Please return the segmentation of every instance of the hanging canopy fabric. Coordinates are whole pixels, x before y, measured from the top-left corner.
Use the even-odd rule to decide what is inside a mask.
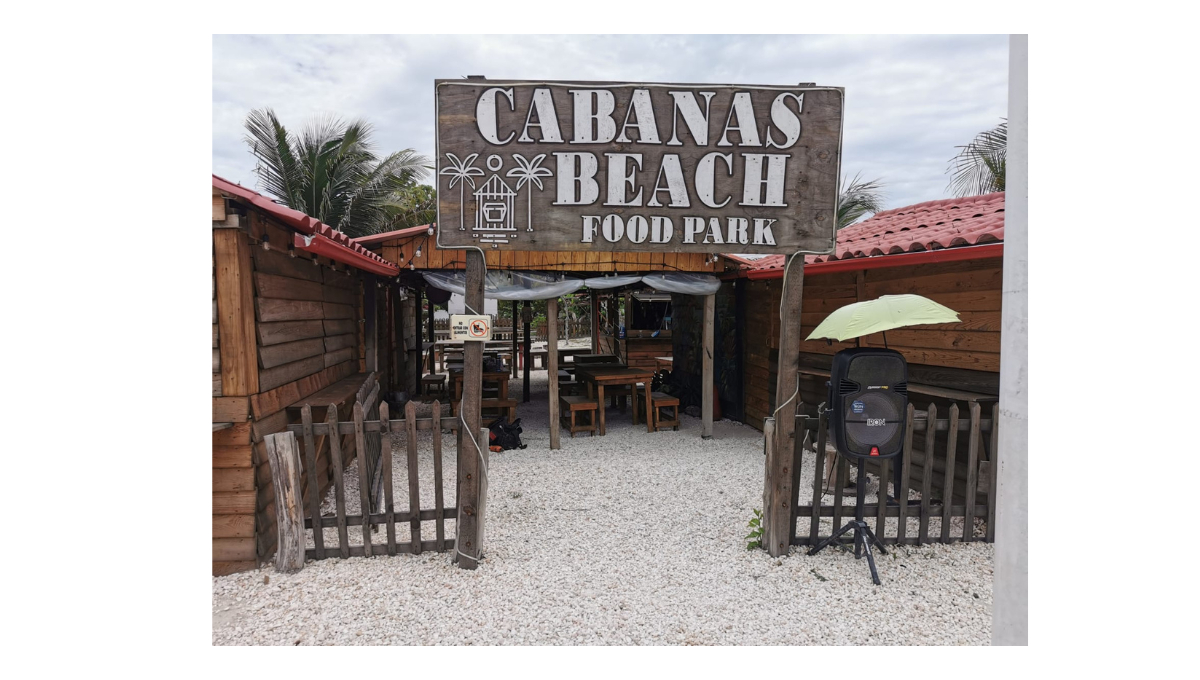
[[[557,298],[577,291],[584,286],[582,279],[562,277],[550,274],[541,274],[507,271],[487,271],[484,287],[484,297],[488,299],[507,300],[536,300]],[[440,272],[428,271],[421,273],[425,280],[432,286],[461,295],[465,295],[466,272]]]
[[[720,289],[720,280],[713,276],[706,274],[670,272],[650,274],[642,277],[641,280],[646,284],[660,291],[692,295],[707,295],[714,294]]]
[[[617,275],[613,276],[592,277],[584,280],[585,287],[598,290],[615,288],[639,283],[643,278],[639,275]]]

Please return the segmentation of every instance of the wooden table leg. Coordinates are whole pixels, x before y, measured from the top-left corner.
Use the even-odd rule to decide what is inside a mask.
[[[647,431],[651,433],[655,432],[655,425],[653,421],[651,398],[651,381],[646,381],[644,384],[644,393],[646,408],[646,415]]]
[[[606,432],[605,412],[604,393],[604,383],[598,383],[597,388],[598,396],[597,403],[599,414],[599,432],[600,436],[604,436]]]

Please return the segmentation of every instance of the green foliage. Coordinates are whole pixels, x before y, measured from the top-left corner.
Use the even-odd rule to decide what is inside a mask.
[[[375,151],[370,124],[360,120],[347,122],[331,117],[314,118],[297,134],[288,131],[270,108],[250,111],[245,122],[246,141],[257,161],[256,169],[260,189],[292,208],[303,212],[353,237],[384,231],[390,227],[394,214],[389,214],[389,201],[409,206],[404,199],[396,199],[408,192],[414,211],[420,203],[420,193],[413,193],[417,182],[428,174],[429,160],[409,148],[380,158]],[[391,208],[404,213],[404,208]]]
[[[860,219],[869,214],[873,214],[883,209],[883,202],[884,194],[882,190],[883,184],[881,178],[867,181],[861,179],[861,172],[848,181],[843,178],[842,186],[839,192],[839,198],[837,214],[837,229],[840,230],[855,223]]]
[[[430,224],[436,221],[437,209],[436,191],[432,186],[421,184],[412,184],[398,190],[383,201],[384,223],[379,227],[380,232],[391,231]]]
[[[763,548],[762,541],[763,532],[762,521],[763,516],[761,510],[755,509],[753,518],[749,521],[748,526],[752,531],[744,538],[750,542],[747,545],[747,550],[759,549]]]
[[[1005,191],[1005,181],[1007,138],[1007,123],[1006,119],[995,128],[979,133],[968,145],[957,147],[962,150],[951,160],[947,172],[952,174],[951,184],[948,188],[955,197],[972,196]]]

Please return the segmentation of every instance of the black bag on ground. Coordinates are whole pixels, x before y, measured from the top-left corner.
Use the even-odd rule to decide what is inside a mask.
[[[489,426],[489,433],[490,445],[500,446],[502,450],[523,449],[527,446],[521,442],[520,437],[522,430],[520,417],[515,422],[509,423],[506,416],[502,416]]]

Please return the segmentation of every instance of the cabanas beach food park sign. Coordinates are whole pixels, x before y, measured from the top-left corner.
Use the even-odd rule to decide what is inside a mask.
[[[823,253],[833,251],[843,115],[842,88],[541,82],[472,80],[436,80],[438,224],[440,245],[536,251],[595,251],[789,253],[801,250]]]

